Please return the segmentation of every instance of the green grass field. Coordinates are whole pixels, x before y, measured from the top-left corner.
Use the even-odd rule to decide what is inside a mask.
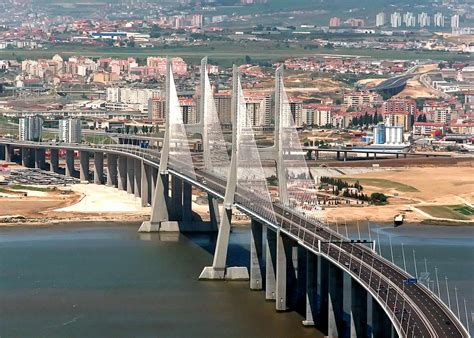
[[[243,63],[246,55],[250,56],[253,62],[275,62],[285,58],[292,57],[338,55],[368,57],[379,59],[404,59],[409,60],[424,59],[462,61],[470,60],[468,56],[445,52],[419,51],[404,51],[382,50],[337,48],[333,49],[320,48],[312,50],[304,49],[304,44],[297,43],[287,44],[275,41],[261,42],[244,41],[240,42],[219,41],[200,46],[189,46],[177,47],[165,46],[161,48],[149,48],[145,49],[137,48],[89,47],[81,46],[52,46],[46,49],[28,50],[0,50],[0,59],[27,59],[50,58],[56,54],[66,57],[74,55],[81,55],[95,58],[107,56],[119,58],[134,57],[143,63],[147,56],[179,56],[191,63],[198,63],[202,57],[208,56],[211,62],[227,66],[233,63]]]
[[[442,205],[440,206],[422,206],[416,207],[419,209],[429,214],[434,217],[440,218],[444,218],[458,220],[468,220],[474,215],[474,209],[466,205]]]
[[[342,178],[349,183],[353,184],[358,180],[361,185],[365,187],[365,185],[383,189],[394,189],[400,192],[419,192],[419,190],[412,186],[397,182],[384,179],[370,178]]]
[[[9,189],[16,190],[21,190],[34,191],[43,192],[47,192],[51,191],[51,188],[36,187],[24,185],[16,184],[15,184],[8,186]]]

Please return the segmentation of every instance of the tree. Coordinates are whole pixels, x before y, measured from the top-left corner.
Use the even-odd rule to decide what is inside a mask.
[[[125,127],[125,133],[128,134],[130,133],[130,127],[131,126],[127,125]]]
[[[138,132],[138,127],[136,126],[134,126],[133,131],[134,134],[137,134]]]
[[[246,55],[245,58],[245,63],[247,64],[251,64],[252,62],[252,60],[250,56],[248,55]]]
[[[386,204],[388,200],[387,195],[386,197],[383,193],[379,193],[375,192],[376,193],[372,193],[370,199],[374,204]]]

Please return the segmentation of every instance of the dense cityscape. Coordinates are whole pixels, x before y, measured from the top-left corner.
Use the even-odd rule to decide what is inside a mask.
[[[148,1],[138,0],[73,2],[54,0],[5,0],[0,3],[0,235],[0,297],[0,337],[86,336],[267,337],[469,337],[473,324],[473,267],[474,181],[474,4],[468,0],[363,1],[257,0]],[[241,311],[234,306],[246,299]]]

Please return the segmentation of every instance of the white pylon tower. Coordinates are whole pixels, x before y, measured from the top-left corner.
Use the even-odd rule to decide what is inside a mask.
[[[240,72],[234,64],[233,71],[232,115],[233,117],[232,148],[229,172],[227,179],[226,191],[224,199],[224,204],[222,210],[218,235],[212,266],[204,268],[199,278],[203,280],[210,279],[222,279],[229,278],[232,271],[242,274],[248,278],[248,272],[246,267],[237,267],[232,270],[229,270],[233,268],[226,268],[227,254],[231,225],[232,213],[232,209],[234,201],[237,182],[237,164],[238,148],[237,137],[239,117],[240,97],[238,92],[240,87]]]

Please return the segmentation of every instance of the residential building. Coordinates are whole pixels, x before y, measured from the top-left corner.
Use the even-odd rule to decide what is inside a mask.
[[[376,27],[380,27],[385,25],[386,23],[386,17],[384,12],[381,12],[376,15]]]
[[[214,94],[214,100],[217,112],[218,117],[221,124],[230,127],[232,123],[232,105],[231,103],[232,99],[230,93],[218,93]]]
[[[413,127],[413,131],[414,135],[429,136],[436,132],[436,131],[440,131],[443,132],[444,128],[444,124],[440,123],[432,122],[415,122]]]
[[[454,31],[455,30],[459,29],[460,16],[457,14],[451,16],[451,27]]]
[[[81,120],[77,119],[71,119],[64,119],[59,121],[59,141],[69,143],[81,143]]]
[[[329,27],[339,27],[341,24],[341,22],[340,18],[336,17],[332,17],[329,22]]]
[[[433,18],[434,20],[434,26],[437,27],[441,27],[441,28],[445,26],[445,18],[443,14],[444,13],[438,12],[436,13],[435,13]]]
[[[25,117],[19,119],[19,141],[34,141],[38,142],[42,140],[42,135],[43,119],[37,115],[32,117]]]
[[[347,107],[370,106],[373,106],[384,101],[378,93],[374,92],[351,92],[349,93],[345,93],[343,99],[344,105]]]
[[[391,14],[391,21],[390,19],[391,27],[393,28],[397,28],[401,27],[402,21],[402,17],[400,13],[399,12],[395,12]]]
[[[403,23],[404,23],[406,27],[415,27],[416,25],[416,18],[412,12],[406,12],[403,16]]]
[[[157,122],[160,124],[164,124],[164,123],[166,119],[166,102],[164,98],[160,97],[154,97],[149,99],[148,104],[148,118],[152,121]]]
[[[421,27],[429,27],[431,23],[431,19],[429,15],[425,12],[421,12],[423,13],[418,14],[418,25]]]

